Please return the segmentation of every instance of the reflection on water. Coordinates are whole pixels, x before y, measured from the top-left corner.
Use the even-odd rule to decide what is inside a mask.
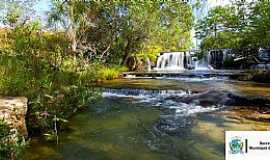
[[[118,160],[136,159],[145,160],[223,160],[224,150],[224,130],[270,130],[268,110],[264,109],[262,115],[255,109],[264,106],[256,106],[252,103],[248,106],[234,106],[239,104],[237,96],[242,96],[241,102],[245,100],[245,103],[249,105],[249,97],[263,95],[266,99],[270,97],[270,86],[264,84],[244,83],[217,80],[197,81],[161,80],[148,80],[126,80],[109,82],[102,86],[102,96],[90,105],[88,110],[73,117],[70,121],[70,131],[61,133],[58,146],[53,142],[46,142],[41,138],[33,139],[30,146],[24,155],[24,159],[29,160],[90,160],[105,160],[109,159]]]

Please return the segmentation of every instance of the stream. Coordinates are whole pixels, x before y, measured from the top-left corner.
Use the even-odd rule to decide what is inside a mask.
[[[270,107],[270,85],[258,83],[233,81],[225,78],[160,78],[156,79],[126,79],[110,81],[96,87],[100,89],[101,96],[91,103],[86,111],[79,113],[70,119],[69,124],[69,130],[64,132],[59,132],[59,143],[46,141],[42,138],[33,138],[23,157],[26,160],[180,160],[224,160],[224,131],[255,130],[270,130]]]

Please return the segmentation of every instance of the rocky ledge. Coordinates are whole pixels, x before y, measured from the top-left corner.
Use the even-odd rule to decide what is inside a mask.
[[[28,134],[25,121],[25,117],[27,112],[27,98],[23,97],[0,97],[0,119],[4,119],[10,127],[23,136],[27,137]]]

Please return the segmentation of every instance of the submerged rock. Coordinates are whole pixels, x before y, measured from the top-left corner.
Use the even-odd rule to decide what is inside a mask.
[[[216,114],[226,115],[224,116],[231,118],[229,119],[234,119],[243,121],[243,119],[250,120],[258,122],[270,122],[270,110],[267,108],[252,107],[248,106],[237,106],[228,110],[227,110]]]
[[[17,133],[18,133],[26,138],[28,134],[25,121],[25,117],[27,112],[27,98],[23,97],[0,97],[0,119],[4,119],[9,126]]]
[[[161,118],[158,122],[155,123],[154,128],[155,131],[161,134],[166,134],[171,136],[184,137],[190,135],[190,130],[192,126],[196,123],[193,116],[186,116],[176,117],[170,116],[172,117],[166,117]]]

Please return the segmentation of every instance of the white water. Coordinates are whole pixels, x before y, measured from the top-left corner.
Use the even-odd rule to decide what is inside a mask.
[[[222,66],[224,62],[228,56],[229,51],[225,50],[223,51],[211,51],[205,56],[201,59],[194,62],[191,57],[190,52],[168,52],[164,53],[158,57],[156,66],[153,70],[159,71],[163,71],[167,72],[174,71],[184,71],[185,69],[189,69],[193,68],[195,70],[213,70],[215,65],[216,68],[218,63],[218,66]],[[149,67],[148,66],[148,71],[150,71]]]
[[[151,70],[151,62],[149,58],[147,57],[146,61],[147,63],[147,71],[150,72]]]
[[[167,52],[169,53],[164,53],[158,57],[156,69],[155,67],[154,70],[161,71],[172,71],[185,70],[185,66],[184,61],[186,55],[186,59],[187,65],[190,61],[190,56],[188,52],[184,53],[185,52]]]
[[[206,54],[208,55],[199,60],[195,62],[195,70],[212,70],[214,69],[210,64],[211,55],[210,54]]]
[[[136,101],[132,102],[147,104],[153,106],[170,109],[170,110],[174,111],[176,117],[177,116],[185,116],[197,113],[208,112],[214,111],[221,108],[213,105],[207,107],[203,107],[194,103],[186,104],[188,103],[179,102],[175,101],[169,97],[178,97],[178,98],[191,96],[193,95],[190,91],[178,90],[152,90],[136,89],[132,89],[124,88],[122,89],[105,89],[102,94],[103,97],[110,98],[126,98],[130,99],[131,98]]]

